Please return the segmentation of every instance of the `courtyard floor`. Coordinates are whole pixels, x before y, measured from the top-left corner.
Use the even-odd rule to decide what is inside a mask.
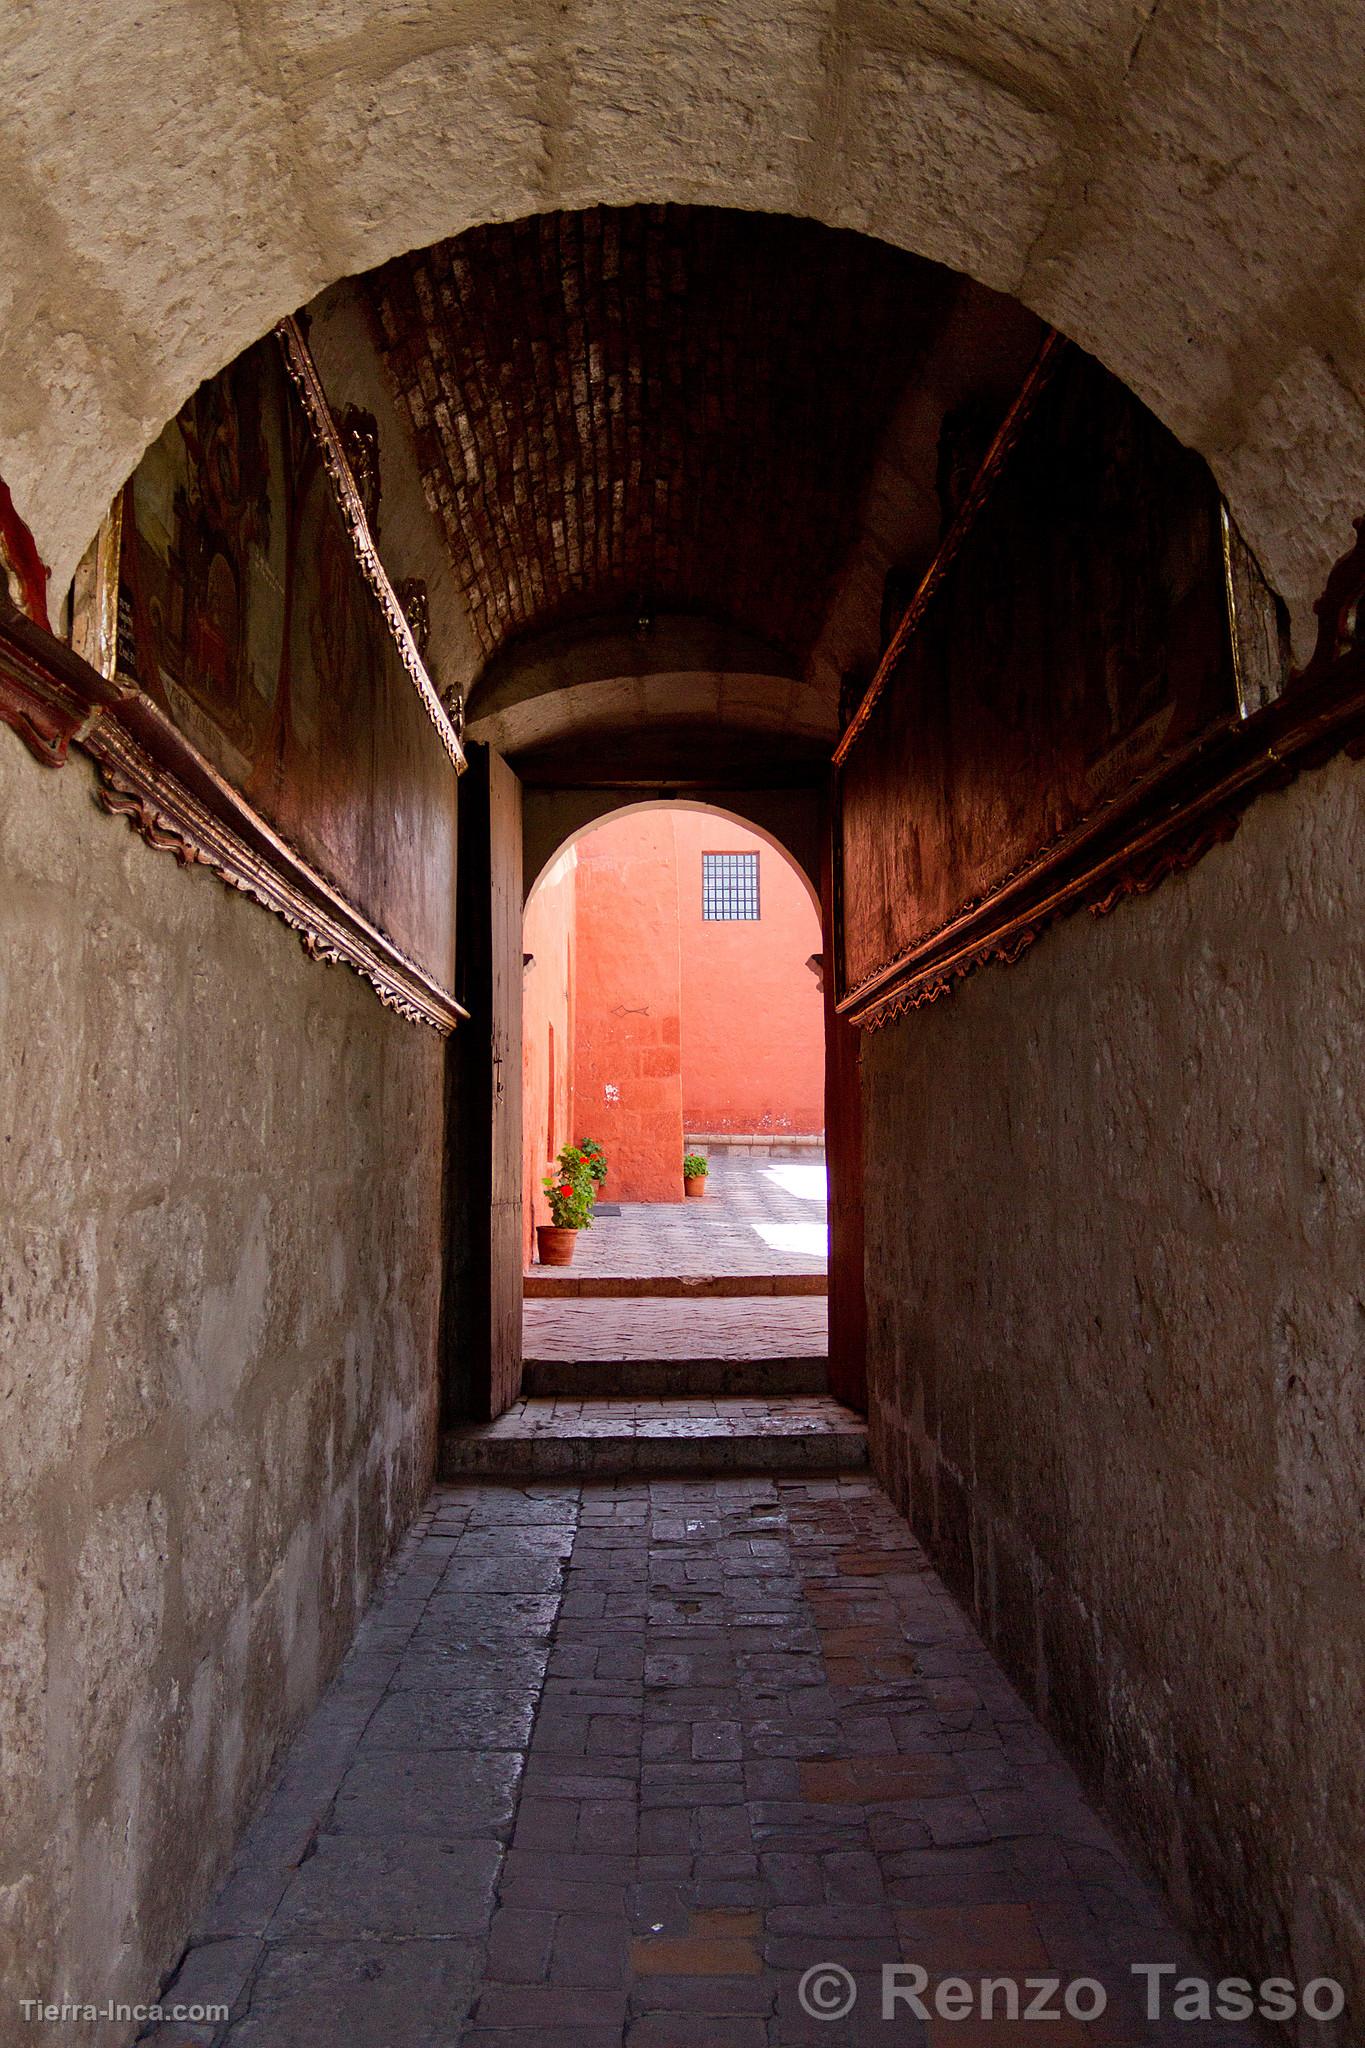
[[[298,1739],[166,1998],[227,2003],[227,2026],[161,2026],[157,2043],[264,2048],[804,2048],[809,2044],[927,2044],[943,2048],[1032,2039],[1055,2048],[1151,2043],[1252,2048],[1239,2028],[1145,2018],[1134,1962],[1197,1967],[1154,1894],[1095,1813],[873,1482],[865,1476],[440,1487],[395,1564],[336,1680]],[[1102,2019],[980,2022],[933,2016],[943,1977],[1095,1977],[1108,2000]],[[922,1965],[929,2018],[879,2016],[883,1966]],[[847,2017],[809,2013],[853,1990]]]
[[[808,1152],[786,1159],[716,1151],[711,1157],[706,1197],[673,1203],[623,1204],[618,1215],[605,1215],[579,1236],[571,1275],[639,1279],[666,1276],[732,1275],[759,1278],[774,1275],[819,1276],[826,1270],[826,1174],[823,1153]],[[614,1207],[609,1177],[603,1200]],[[562,1269],[529,1268],[538,1274]]]
[[[714,1362],[824,1359],[827,1351],[826,1182],[823,1154],[809,1152],[789,1159],[714,1153],[706,1198],[672,1204],[632,1204],[600,1217],[591,1230],[580,1233],[571,1268],[527,1268],[522,1343],[536,1385],[535,1365]],[[561,1378],[554,1389],[571,1390]]]
[[[809,1148],[789,1159],[716,1151],[705,1198],[673,1204],[627,1204],[580,1235],[572,1268],[528,1268],[523,1306],[524,1397],[495,1422],[458,1425],[442,1438],[442,1475],[622,1477],[667,1471],[846,1470],[867,1461],[863,1420],[827,1397],[826,1175],[823,1154]]]

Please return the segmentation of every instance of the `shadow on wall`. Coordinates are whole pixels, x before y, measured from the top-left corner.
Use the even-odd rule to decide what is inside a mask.
[[[582,834],[547,870],[528,901],[524,931],[524,1150],[527,1251],[540,1210],[539,1179],[560,1145],[589,1135],[604,1144],[609,1158],[612,1200],[679,1201],[685,1131],[712,1135],[819,1134],[824,1121],[823,1024],[820,987],[809,963],[821,946],[819,915],[806,882],[779,848],[724,813],[662,805],[618,816]]]

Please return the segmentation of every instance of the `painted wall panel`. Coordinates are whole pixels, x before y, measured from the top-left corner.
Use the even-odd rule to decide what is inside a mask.
[[[198,391],[152,445],[124,492],[116,664],[163,709],[223,777],[391,941],[448,989],[454,980],[455,775],[358,561],[320,452],[275,336],[268,336]]]

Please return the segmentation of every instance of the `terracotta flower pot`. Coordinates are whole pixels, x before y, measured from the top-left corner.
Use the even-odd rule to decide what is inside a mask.
[[[686,1198],[698,1199],[705,1197],[707,1190],[707,1175],[687,1176],[684,1182]]]
[[[537,1225],[536,1231],[539,1261],[543,1266],[567,1266],[572,1263],[578,1231],[573,1228],[550,1225]]]

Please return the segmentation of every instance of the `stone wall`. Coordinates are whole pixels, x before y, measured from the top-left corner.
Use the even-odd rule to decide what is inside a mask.
[[[1147,899],[1059,926],[1012,968],[983,971],[947,999],[863,1041],[872,1428],[876,1465],[1029,1699],[1036,1703],[1147,1853],[1204,1942],[1245,1968],[1341,1972],[1365,2012],[1365,1827],[1358,1746],[1365,1719],[1365,1412],[1362,1214],[1365,1198],[1365,771],[1341,761],[1255,806],[1233,841]]]
[[[443,1047],[435,1034],[392,1017],[350,970],[311,963],[285,925],[199,871],[184,871],[96,809],[86,765],[47,770],[0,731],[0,1122],[4,1228],[0,1243],[0,1973],[7,1996],[145,1999],[172,1963],[277,1755],[337,1663],[382,1562],[425,1490],[433,1465]],[[71,2030],[18,2025],[13,2007],[0,2020],[0,2040],[68,2041]],[[119,2026],[81,2034],[103,2045],[127,2038]]]

